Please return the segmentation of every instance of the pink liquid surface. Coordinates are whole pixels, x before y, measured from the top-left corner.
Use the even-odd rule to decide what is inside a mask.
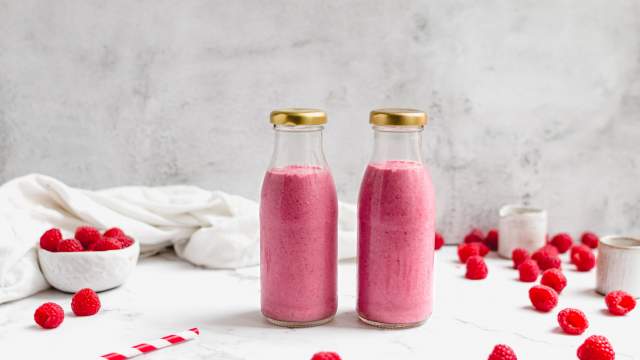
[[[337,199],[334,182],[329,171],[321,167],[290,166],[285,168],[273,169],[266,173],[261,193],[260,216],[261,246],[261,298],[263,314],[269,318],[281,321],[298,322],[308,322],[324,319],[334,315],[337,307]]]
[[[433,256],[434,248],[434,227],[435,211],[433,186],[427,170],[421,163],[406,161],[389,161],[370,164],[365,173],[360,190],[358,212],[358,313],[366,319],[387,324],[413,324],[427,319],[432,311]]]

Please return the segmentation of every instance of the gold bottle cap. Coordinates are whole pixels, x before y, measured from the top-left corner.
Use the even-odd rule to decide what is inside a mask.
[[[327,117],[325,112],[317,109],[295,108],[290,108],[286,109],[278,109],[271,112],[270,117],[270,122],[275,125],[297,126],[300,125],[321,125],[327,123]]]
[[[383,109],[377,109],[370,112],[370,123],[374,125],[383,126],[424,126],[428,119],[426,113],[422,111],[413,109],[393,108],[387,108]]]

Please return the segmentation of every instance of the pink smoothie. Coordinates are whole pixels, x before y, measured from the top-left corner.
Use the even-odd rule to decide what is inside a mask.
[[[261,298],[263,315],[271,319],[289,322],[309,322],[329,318],[335,314],[337,306],[337,198],[334,182],[329,171],[322,167],[296,166],[289,166],[284,168],[272,169],[266,173],[261,193],[260,216],[261,258]]]
[[[358,212],[359,223],[358,230],[358,299],[357,306],[359,315],[365,319],[387,324],[407,324],[418,323],[428,318],[432,311],[432,296],[435,209],[433,187],[427,170],[421,163],[409,161],[388,161],[368,165],[360,189]]]

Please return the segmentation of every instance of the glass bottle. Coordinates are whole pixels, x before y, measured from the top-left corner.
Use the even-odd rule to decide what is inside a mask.
[[[323,111],[311,109],[284,109],[272,111],[270,118],[275,130],[275,146],[270,166],[265,175],[262,187],[260,206],[261,284],[261,311],[268,321],[280,326],[299,327],[319,325],[331,321],[337,309],[337,197],[334,182],[323,152],[322,139],[323,126],[326,122],[326,115]]]
[[[380,109],[371,112],[370,119],[374,132],[374,150],[361,184],[358,207],[358,290],[357,309],[360,319],[370,325],[388,328],[395,328],[417,326],[425,322],[432,312],[433,294],[433,271],[435,212],[434,192],[430,176],[421,156],[421,135],[428,116],[422,111],[409,109]]]

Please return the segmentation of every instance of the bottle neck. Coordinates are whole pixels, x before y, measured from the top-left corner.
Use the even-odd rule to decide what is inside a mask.
[[[380,162],[392,160],[423,162],[421,153],[422,145],[422,136],[423,126],[412,127],[388,126],[373,126],[374,134],[374,151],[370,162]]]
[[[270,168],[280,168],[293,165],[302,166],[311,166],[328,167],[326,161],[323,151],[323,141],[322,136],[323,130],[323,126],[319,125],[307,126],[288,126],[274,125],[275,135],[275,144],[272,158]]]

